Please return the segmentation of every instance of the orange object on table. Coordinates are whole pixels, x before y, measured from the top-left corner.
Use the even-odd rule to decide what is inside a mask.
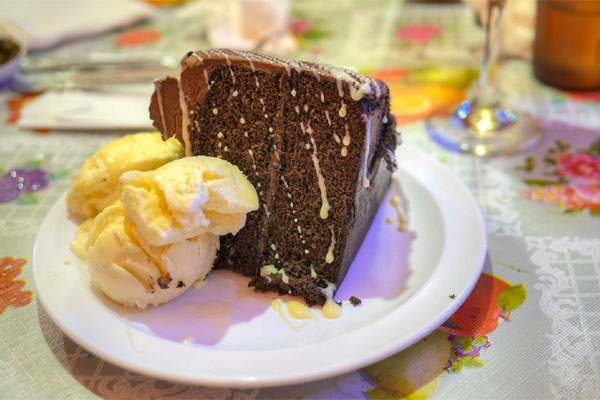
[[[454,106],[465,100],[466,97],[464,91],[447,86],[429,84],[417,85],[389,84],[392,98],[391,103],[391,109],[395,113],[398,125],[410,123],[436,115],[448,113],[449,109]]]

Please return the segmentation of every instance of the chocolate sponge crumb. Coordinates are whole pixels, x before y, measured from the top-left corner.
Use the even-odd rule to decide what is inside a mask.
[[[258,291],[277,291],[280,295],[289,294],[295,296],[302,296],[306,302],[308,306],[319,305],[324,305],[327,300],[327,296],[322,289],[327,287],[327,282],[321,278],[311,278],[310,273],[306,273],[303,268],[297,265],[292,265],[283,268],[285,275],[281,273],[271,274],[261,277],[255,277],[249,282],[248,286],[253,287]]]
[[[162,277],[159,277],[157,281],[158,284],[161,289],[167,289],[169,286],[168,282]]]
[[[358,298],[354,296],[351,296],[349,299],[350,303],[355,307],[361,304],[362,303],[361,299]]]

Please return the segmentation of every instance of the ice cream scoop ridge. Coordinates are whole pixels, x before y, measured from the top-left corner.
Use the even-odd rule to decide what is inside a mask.
[[[89,273],[93,282],[111,299],[126,306],[136,306],[143,308],[149,305],[157,305],[168,301],[181,294],[198,280],[202,281],[210,271],[218,246],[218,237],[208,233],[168,245],[158,247],[149,245],[140,238],[133,224],[127,217],[122,203],[118,199],[114,204],[106,208],[95,218],[90,230],[85,250]]]
[[[221,235],[230,233],[235,234],[244,226],[247,213],[258,208],[258,199],[255,189],[236,166],[224,160],[212,157],[196,156],[176,160],[153,171],[145,172],[132,171],[124,174],[120,180],[120,197],[128,216],[133,220],[142,239],[154,246],[166,245],[206,233]]]
[[[145,171],[152,170],[184,155],[183,147],[175,138],[164,141],[159,133],[139,133],[125,136],[107,144],[86,160],[74,178],[67,194],[66,203],[70,214],[81,219],[86,219],[94,217],[105,208],[112,204],[118,197],[118,180],[124,172],[132,170]]]

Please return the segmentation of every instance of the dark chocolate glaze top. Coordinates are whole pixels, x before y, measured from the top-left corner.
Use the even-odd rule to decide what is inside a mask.
[[[231,49],[207,49],[188,52],[181,61],[182,70],[180,79],[169,77],[155,81],[155,90],[150,107],[150,115],[156,129],[162,132],[165,138],[174,136],[180,140],[186,149],[186,154],[191,155],[191,146],[189,142],[189,136],[192,129],[190,115],[194,107],[210,88],[211,84],[209,78],[212,70],[220,65],[249,67],[253,71],[285,72],[289,75],[294,71],[298,73],[308,73],[313,75],[317,81],[324,80],[335,81],[341,99],[347,95],[355,101],[363,99],[376,103],[389,92],[384,81],[374,79],[350,70],[326,64],[309,62]],[[394,152],[396,147],[395,118],[391,113],[386,124],[386,132],[378,150],[384,158],[390,170],[395,170],[396,166]],[[168,93],[162,93],[164,83],[171,83]],[[181,117],[177,119],[173,113],[178,113]],[[177,91],[173,90],[176,81]],[[230,69],[234,81],[235,76]]]

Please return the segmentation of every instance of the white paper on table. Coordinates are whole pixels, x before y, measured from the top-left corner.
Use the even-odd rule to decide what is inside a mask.
[[[155,7],[140,0],[29,0],[2,0],[0,7],[0,15],[9,19],[20,27],[25,33],[28,39],[28,47],[32,50],[45,49],[66,41],[77,39],[105,32],[118,27],[126,26],[135,22],[151,17],[156,11]]]
[[[48,91],[30,102],[22,109],[20,118],[17,124],[20,128],[35,129],[62,129],[71,130],[75,129],[92,130],[122,130],[151,129],[152,125],[148,109],[151,90],[128,93],[114,93],[75,91]]]

